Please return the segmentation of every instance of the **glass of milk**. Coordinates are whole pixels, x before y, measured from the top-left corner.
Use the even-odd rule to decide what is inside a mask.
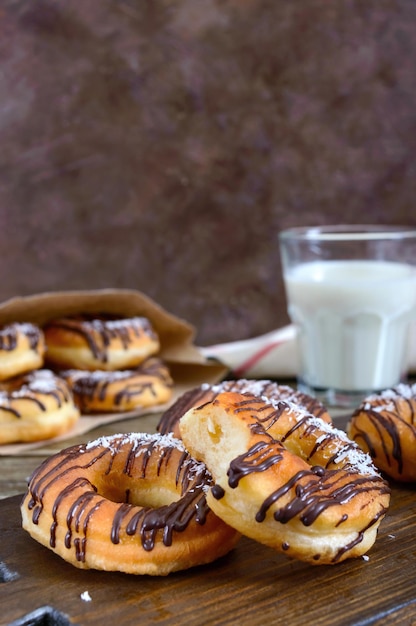
[[[342,226],[302,227],[285,230],[279,234],[280,249],[289,316],[296,327],[299,353],[299,389],[320,398],[328,405],[355,407],[368,394],[396,385],[404,380],[407,374],[407,351],[410,322],[416,318],[416,229],[384,226]]]

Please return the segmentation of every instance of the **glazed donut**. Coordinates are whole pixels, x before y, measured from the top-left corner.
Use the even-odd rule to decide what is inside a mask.
[[[157,430],[162,434],[172,433],[180,439],[179,422],[180,418],[191,408],[212,401],[218,394],[229,391],[240,393],[249,393],[256,396],[268,398],[274,400],[284,400],[293,402],[326,422],[331,423],[331,418],[325,406],[314,397],[298,391],[286,385],[280,385],[269,380],[241,379],[237,380],[229,380],[213,385],[205,384],[186,392],[170,407],[163,413],[157,426]]]
[[[50,365],[64,369],[100,370],[117,370],[135,367],[159,350],[160,346],[158,337],[147,318],[139,317],[120,319],[103,318],[91,319],[83,317],[76,318],[62,318],[49,322],[44,328],[46,347],[46,360]]]
[[[5,444],[19,442],[29,442],[52,438],[68,432],[80,417],[79,410],[75,407],[71,393],[65,381],[58,377],[48,370],[37,370],[2,383],[0,387],[0,444]]]
[[[347,427],[348,435],[364,450],[370,454],[375,465],[388,476],[398,481],[405,482],[416,482],[416,384],[411,385],[401,384],[396,387],[367,397],[355,411]]]
[[[239,539],[239,533],[229,527],[211,512],[206,504],[205,490],[213,481],[205,466],[191,458],[180,441],[168,436],[132,433],[104,437],[88,443],[71,447],[48,459],[33,473],[21,506],[23,528],[35,539],[78,568],[125,572],[135,574],[167,575],[172,572],[211,562],[230,551]]]
[[[90,371],[69,370],[59,373],[67,382],[72,391],[76,404],[82,413],[104,413],[130,411],[140,407],[150,407],[168,402],[172,394],[173,382],[167,367],[160,359],[152,357],[133,370],[106,371],[102,370]]]
[[[32,370],[42,367],[45,349],[44,336],[40,328],[33,324],[27,322],[23,323],[16,322],[3,327],[0,331],[0,380],[5,380],[26,372]]]
[[[189,410],[180,420],[180,429],[184,445],[195,458],[205,463],[213,476],[215,483],[207,495],[208,505],[220,518],[240,532],[291,557],[313,564],[336,564],[348,558],[363,555],[374,543],[379,525],[389,505],[390,493],[388,485],[377,472],[369,457],[341,431],[287,402],[268,401],[248,395],[227,392],[219,395],[210,403]]]

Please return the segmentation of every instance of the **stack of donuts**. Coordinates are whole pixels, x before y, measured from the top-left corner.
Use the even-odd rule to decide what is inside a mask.
[[[161,575],[212,561],[230,552],[242,534],[289,557],[314,565],[335,565],[349,558],[362,556],[372,547],[390,502],[390,487],[366,453],[342,431],[335,428],[325,408],[313,398],[272,382],[239,380],[212,385],[205,384],[188,392],[163,413],[155,434],[134,433],[109,436],[66,449],[45,461],[32,475],[21,507],[23,526],[32,537],[76,567],[123,571],[127,573]]]
[[[159,338],[148,319],[144,317],[123,318],[78,316],[70,318],[62,318],[51,321],[44,328],[47,361],[70,386],[76,403],[82,413],[106,413],[130,411],[138,407],[147,407],[165,403],[171,398],[173,383],[167,366],[157,355],[160,348]]]
[[[124,318],[78,316],[52,320],[42,327],[28,322],[7,324],[0,331],[0,444],[34,441],[48,439],[68,432],[77,421],[81,414],[124,412],[165,403],[171,398],[173,382],[167,367],[157,355],[160,348],[159,338],[148,319],[143,317]]]
[[[72,394],[66,382],[48,369],[44,369],[45,342],[43,331],[32,323],[13,323],[3,327],[0,331],[0,444],[35,441],[54,437],[69,431],[79,418],[80,414],[74,403]]]

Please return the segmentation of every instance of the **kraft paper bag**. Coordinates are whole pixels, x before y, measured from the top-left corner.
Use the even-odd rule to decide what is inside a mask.
[[[184,392],[203,383],[213,384],[223,379],[228,370],[227,366],[214,359],[204,356],[202,352],[194,343],[196,331],[192,325],[168,312],[146,295],[136,290],[114,289],[103,290],[54,292],[13,298],[0,304],[0,327],[13,322],[31,322],[41,327],[54,318],[80,314],[95,315],[106,314],[123,317],[143,316],[149,319],[160,340],[160,350],[158,355],[169,367],[174,383],[174,390],[171,400],[166,404],[144,409],[140,409],[127,413],[88,415],[81,418],[72,430],[56,439],[32,443],[0,445],[0,455],[11,455],[46,445],[51,442],[80,435],[100,425],[146,414],[163,412]]]

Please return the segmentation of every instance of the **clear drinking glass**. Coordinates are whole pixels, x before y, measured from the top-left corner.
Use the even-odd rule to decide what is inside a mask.
[[[385,226],[341,226],[333,226],[292,228],[281,232],[279,238],[283,272],[289,315],[297,330],[299,358],[298,388],[319,398],[328,405],[354,407],[368,394],[396,385],[405,379],[408,369],[408,356],[407,351],[410,323],[416,316],[416,229]]]

